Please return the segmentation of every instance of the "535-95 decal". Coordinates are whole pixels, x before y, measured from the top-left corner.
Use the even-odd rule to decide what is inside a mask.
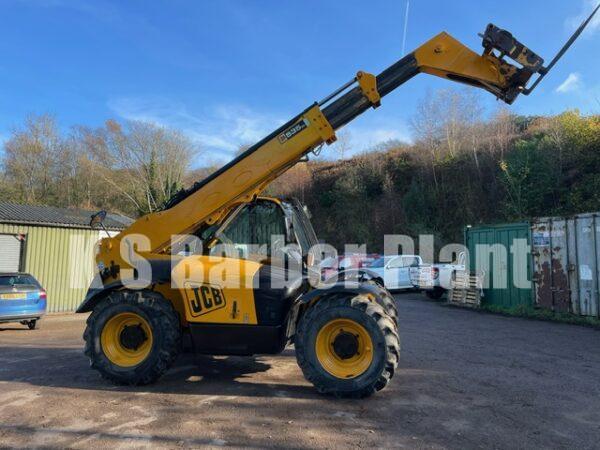
[[[282,144],[289,140],[308,127],[309,123],[308,119],[303,118],[278,136],[278,139],[281,145]]]

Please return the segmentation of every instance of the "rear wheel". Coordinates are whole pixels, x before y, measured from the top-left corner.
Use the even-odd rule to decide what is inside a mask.
[[[37,324],[37,319],[33,319],[35,320],[31,320],[22,322],[23,325],[27,325],[27,326],[29,330],[33,330],[36,328]]]
[[[400,347],[396,326],[380,305],[371,301],[366,296],[322,299],[305,312],[299,323],[295,339],[295,344],[297,361],[305,376],[321,393],[332,394],[339,397],[359,398],[368,396],[385,387],[394,374],[399,359]]]
[[[103,377],[117,384],[139,385],[152,383],[165,373],[176,358],[181,348],[181,332],[178,316],[170,303],[159,294],[147,291],[138,292],[120,291],[114,293],[96,307],[88,319],[84,334],[85,346],[85,353],[90,360],[91,367],[99,371]]]

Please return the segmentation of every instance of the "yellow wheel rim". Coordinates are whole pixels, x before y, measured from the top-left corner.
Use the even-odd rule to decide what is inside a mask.
[[[103,351],[106,356],[113,364],[123,367],[132,367],[137,365],[144,361],[148,356],[152,348],[153,340],[152,331],[148,322],[142,317],[134,313],[127,312],[118,314],[107,321],[101,333],[101,343]]]
[[[323,326],[317,336],[315,345],[316,353],[319,362],[328,373],[338,378],[345,379],[355,378],[367,371],[373,361],[373,346],[371,337],[365,328],[355,321],[348,319],[334,319]]]

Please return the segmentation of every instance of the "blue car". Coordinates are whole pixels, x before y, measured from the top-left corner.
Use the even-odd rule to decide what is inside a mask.
[[[35,329],[37,323],[46,313],[47,296],[46,292],[39,283],[32,275],[24,273],[0,273],[0,323],[13,322],[19,322],[24,325],[28,326],[31,330]]]

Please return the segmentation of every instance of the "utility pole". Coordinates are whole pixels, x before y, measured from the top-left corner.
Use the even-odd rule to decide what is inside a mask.
[[[402,55],[406,54],[405,50],[406,46],[407,30],[409,14],[410,0],[406,0],[405,18],[404,25],[403,35],[402,46]]]

